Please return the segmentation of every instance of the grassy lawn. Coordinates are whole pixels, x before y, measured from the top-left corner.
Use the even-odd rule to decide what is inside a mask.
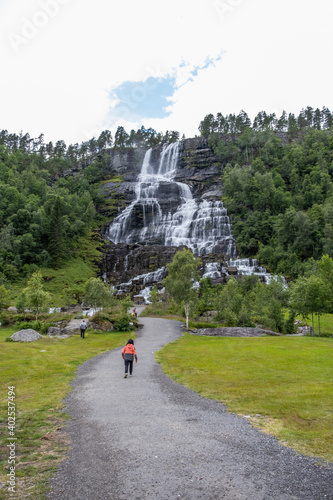
[[[0,328],[0,363],[1,397],[2,401],[0,418],[1,436],[1,465],[0,482],[7,487],[0,490],[0,499],[8,498],[7,481],[9,450],[7,446],[10,436],[7,428],[8,416],[8,387],[15,386],[16,448],[16,493],[13,497],[18,499],[25,498],[44,499],[49,477],[53,474],[63,452],[69,445],[68,439],[60,431],[67,417],[62,411],[64,406],[63,399],[71,390],[70,382],[74,377],[78,366],[91,357],[125,344],[128,338],[128,333],[95,333],[88,330],[84,343],[78,334],[67,339],[60,339],[45,337],[38,341],[29,343],[8,342],[4,341],[18,328]]]
[[[320,329],[321,335],[333,335],[333,315],[331,314],[324,314],[320,316]],[[317,335],[319,331],[318,317],[314,315],[314,329],[316,333]],[[306,318],[306,323],[310,326],[312,326],[312,319],[313,318],[310,317]],[[305,321],[302,322],[305,324]]]
[[[302,453],[320,457],[333,462],[333,338],[296,337],[227,338],[223,337],[200,337],[186,334],[178,340],[166,346],[156,354],[156,359],[161,364],[163,371],[177,382],[192,389],[205,397],[215,399],[227,404],[228,410],[250,418],[253,424],[264,431],[274,435],[284,444],[293,448]]]

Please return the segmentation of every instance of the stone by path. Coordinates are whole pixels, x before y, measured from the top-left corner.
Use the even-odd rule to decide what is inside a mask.
[[[49,500],[214,500],[333,500],[333,467],[316,465],[316,460],[302,456],[278,444],[276,440],[251,427],[247,420],[227,412],[224,406],[213,400],[208,400],[170,380],[162,371],[154,360],[154,353],[165,344],[177,339],[180,334],[180,324],[172,321],[152,318],[139,318],[144,327],[135,343],[139,362],[134,367],[134,377],[125,379],[121,349],[102,354],[84,363],[78,371],[73,391],[66,401],[67,410],[72,417],[67,428],[72,440],[72,449],[53,478]]]
[[[74,319],[70,320],[68,324],[66,325],[66,329],[74,331],[76,330],[80,330],[80,324],[81,324],[83,320],[82,318],[80,319]],[[88,326],[89,326],[89,320],[86,318],[84,318]]]

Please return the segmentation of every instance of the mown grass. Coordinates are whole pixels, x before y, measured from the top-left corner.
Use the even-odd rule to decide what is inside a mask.
[[[178,340],[166,346],[155,355],[165,373],[177,382],[186,386],[206,397],[218,400],[226,404],[229,411],[248,416],[254,425],[275,436],[283,443],[305,454],[320,457],[333,462],[333,439],[332,435],[333,419],[333,339],[306,337],[271,337],[251,338],[199,337],[186,334]]]
[[[128,333],[117,333],[111,332],[99,333],[88,331],[84,341],[77,335],[64,339],[45,337],[38,341],[29,343],[5,342],[7,338],[18,329],[14,327],[0,329],[0,381],[2,405],[0,415],[2,466],[0,476],[0,482],[6,485],[8,468],[8,450],[7,446],[9,435],[7,427],[8,417],[7,397],[8,387],[15,386],[16,440],[16,469],[17,485],[15,498],[23,498],[44,499],[48,484],[48,478],[53,474],[62,454],[69,444],[68,439],[61,429],[67,417],[63,411],[64,405],[63,400],[71,389],[70,383],[79,365],[91,357],[125,344],[128,338]],[[7,488],[0,489],[0,498],[4,499],[9,497]]]
[[[328,335],[333,335],[333,315],[331,314],[324,314],[320,316],[320,331],[321,335],[325,335],[330,336]],[[314,331],[318,336],[319,328],[318,316],[314,316]],[[310,326],[312,326],[312,319],[313,318],[309,317],[305,319],[307,320],[303,320],[304,324],[306,323]]]

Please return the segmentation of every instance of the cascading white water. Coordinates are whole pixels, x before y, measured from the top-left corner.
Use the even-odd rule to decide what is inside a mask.
[[[163,147],[158,163],[152,161],[152,149],[146,152],[137,184],[135,190],[135,200],[114,220],[109,229],[108,238],[115,243],[134,243],[138,242],[157,243],[167,246],[179,246],[184,245],[190,248],[195,254],[204,255],[212,252],[217,245],[223,245],[224,253],[232,257],[236,257],[236,248],[227,211],[221,201],[194,200],[191,190],[187,184],[174,181],[174,176],[177,168],[179,155],[179,143],[174,143]]]
[[[242,258],[244,259],[236,259],[230,260],[229,264],[230,266],[237,267],[237,271],[239,275],[249,276],[252,275],[256,275],[268,284],[271,278],[271,274],[267,272],[266,268],[259,265],[258,260],[256,259]]]

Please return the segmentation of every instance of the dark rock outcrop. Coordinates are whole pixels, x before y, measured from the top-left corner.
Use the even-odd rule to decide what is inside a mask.
[[[153,245],[135,244],[129,245],[121,243],[116,245],[111,242],[106,244],[101,263],[100,262],[101,273],[106,281],[114,284],[125,283],[137,276],[155,271],[166,266],[166,264],[172,261],[174,255],[180,249],[177,247],[165,247],[161,245]],[[138,291],[139,291],[144,282],[137,281]]]
[[[105,241],[102,260],[99,264],[101,275],[105,281],[116,285],[127,283],[138,275],[144,275],[163,268],[170,262],[175,254],[182,247],[164,246],[163,233],[154,230],[153,218],[156,217],[156,211],[173,216],[178,209],[180,201],[184,195],[183,184],[189,186],[194,200],[220,201],[222,194],[222,166],[216,157],[213,150],[208,145],[207,139],[200,137],[181,141],[178,152],[178,161],[176,170],[173,174],[173,181],[169,182],[162,179],[155,185],[151,203],[140,203],[136,189],[145,152],[141,150],[110,152],[110,164],[108,173],[113,174],[115,180],[106,181],[100,190],[103,196],[113,202],[117,209],[110,213],[110,223],[106,224],[102,231],[102,235]],[[224,261],[228,250],[229,243],[228,239],[218,240],[212,251],[215,260]],[[131,209],[128,213],[125,224],[121,226],[117,237],[113,226],[113,235],[109,235],[109,229],[112,225],[112,219],[124,211],[131,204]],[[161,156],[162,147],[158,146],[152,150],[149,160],[149,167],[157,171]],[[139,279],[129,285],[127,291],[131,293],[139,293],[145,285],[145,279]],[[116,244],[113,242],[126,240],[127,235],[131,235],[127,240],[132,244],[120,243]],[[144,192],[145,186],[141,178],[140,190]],[[122,174],[123,182],[118,182],[116,177]],[[145,228],[145,238],[142,242],[142,228]],[[207,217],[207,229],[211,223]],[[158,204],[154,201],[158,198]]]
[[[175,178],[176,181],[186,183],[192,188],[193,198],[220,199],[222,194],[222,179],[221,181],[222,167],[221,162],[217,159],[212,149],[208,146],[207,139],[199,137],[192,139],[185,139],[181,144],[179,166]]]

